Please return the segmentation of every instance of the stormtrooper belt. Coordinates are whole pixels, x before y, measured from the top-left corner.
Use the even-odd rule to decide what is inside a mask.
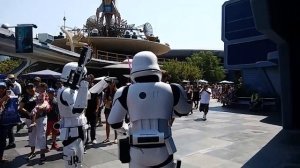
[[[165,142],[164,133],[156,133],[154,134],[134,134],[130,135],[129,140],[131,146],[142,148],[152,148],[161,147],[165,146]]]

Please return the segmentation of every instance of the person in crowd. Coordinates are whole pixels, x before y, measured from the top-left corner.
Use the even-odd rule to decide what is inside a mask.
[[[195,86],[193,90],[193,100],[194,108],[197,109],[198,109],[200,97],[199,96],[200,90],[200,86]]]
[[[208,119],[206,118],[208,113],[209,108],[209,104],[211,96],[211,90],[208,86],[210,85],[206,84],[205,84],[200,92],[200,97],[201,97],[200,101],[200,105],[199,110],[201,112],[203,111],[204,112],[203,117],[203,119],[204,121]]]
[[[186,85],[186,89],[187,97],[189,101],[192,101],[193,95],[193,85]],[[193,110],[191,108],[190,114],[193,114]]]
[[[110,81],[108,81],[109,86],[105,89],[104,94],[104,104],[105,108],[104,111],[106,123],[106,139],[101,143],[105,143],[110,142],[110,126],[108,122],[108,118],[112,107],[112,103],[114,96],[115,92],[116,94],[117,88],[115,82],[112,78]],[[114,135],[115,134],[113,143],[117,143],[117,134],[115,130],[114,131]]]
[[[256,92],[252,94],[251,97],[249,106],[249,110],[252,111],[259,111],[261,109],[262,101],[261,97],[259,93]]]
[[[59,150],[59,146],[56,141],[57,136],[59,135],[59,131],[58,129],[54,129],[54,124],[58,122],[60,119],[60,118],[57,101],[56,96],[56,92],[54,88],[50,88],[47,90],[48,98],[49,98],[48,103],[49,101],[50,108],[49,112],[47,114],[47,122],[46,139],[51,133],[52,139],[51,151],[52,150]]]
[[[36,126],[32,127],[29,126],[32,124],[32,115],[31,111],[37,106],[37,96],[41,94],[45,94],[45,91],[48,87],[46,83],[40,83],[40,84],[37,89],[39,93],[37,94],[35,93],[35,89],[34,85],[30,84],[30,86],[28,86],[28,90],[29,94],[33,97],[35,94],[34,100],[34,104],[33,102],[29,102],[31,106],[30,105],[31,110],[27,111],[29,110],[24,108],[26,100],[21,101],[20,106],[20,111],[27,113],[28,113],[30,119],[27,120],[27,125],[29,132],[29,146],[31,147],[31,151],[29,155],[28,154],[28,159],[34,158],[36,156],[35,151],[36,147],[40,149],[40,162],[42,163],[46,160],[45,155],[46,151],[47,153],[46,138],[47,118],[46,114],[49,112],[49,106],[45,106],[44,108],[37,108],[36,122]],[[48,101],[48,97],[46,96],[45,100]]]
[[[20,84],[21,83],[18,83],[14,74],[10,74],[9,73],[8,78],[12,83],[13,87],[11,89],[14,93],[15,95],[20,96],[21,96],[22,92],[22,88]]]
[[[33,80],[33,83],[35,87],[37,90],[36,90],[38,93],[38,88],[41,82],[41,78],[37,76],[37,78],[36,76]]]
[[[96,131],[97,117],[97,113],[99,109],[100,103],[99,97],[97,93],[90,93],[90,98],[88,101],[87,108],[85,113],[87,120],[87,121],[90,126],[90,138],[92,143],[95,144],[97,143],[96,138]],[[89,90],[94,84],[93,85],[94,80],[94,75],[90,74],[87,76],[87,80],[89,83]],[[86,143],[88,143],[89,139],[87,135],[87,138]]]
[[[6,124],[2,123],[2,120],[0,120],[0,163],[4,163],[9,161],[5,158],[4,157],[4,151],[6,147],[6,139],[8,135],[8,132],[11,126]],[[5,82],[0,82],[0,119],[5,109],[6,104],[9,100],[10,98],[10,94],[7,89],[7,86]]]
[[[61,89],[63,89],[63,82],[59,80],[57,80],[55,84],[56,89],[56,93]]]
[[[20,102],[19,108],[19,112],[22,117],[26,119],[27,128],[31,123],[31,111],[35,108],[36,104],[36,100],[37,96],[36,92],[36,88],[35,88],[33,83],[28,83],[25,87],[25,92],[23,97]],[[31,148],[31,152],[28,154],[27,159],[31,159],[35,157],[36,156],[35,149],[35,145],[32,145]],[[31,139],[32,133],[29,129],[28,132],[29,140]]]
[[[14,126],[18,125],[19,124],[21,124],[21,122],[18,122],[20,123],[16,124],[15,123],[10,125],[9,127],[8,125],[8,131],[7,135],[9,142],[7,146],[6,145],[6,149],[16,148],[14,147],[16,147],[15,140],[15,136],[13,130]],[[8,79],[5,80],[6,85],[6,89],[11,93],[11,96],[16,96],[15,92],[13,90],[14,86],[14,82],[11,79],[15,76],[10,75]]]
[[[100,103],[99,108],[97,114],[97,124],[98,122],[97,127],[102,127],[103,126],[102,121],[101,113],[104,107],[104,101],[103,103],[104,97],[104,92],[102,92],[104,91],[100,92],[98,96],[99,98],[99,105]]]
[[[230,87],[230,86],[226,84],[222,86],[221,101],[221,102],[223,105],[222,106],[224,107],[228,105],[229,105],[229,100],[228,102],[229,99],[228,98]]]
[[[40,161],[41,163],[45,161],[46,160],[45,155],[45,154],[48,150],[47,151],[46,138],[47,118],[47,112],[49,112],[50,108],[48,102],[48,96],[46,92],[48,86],[46,83],[42,82],[38,85],[37,91],[38,89],[38,95],[36,101],[36,106],[34,107],[37,111],[36,112],[35,121],[36,119],[36,126],[29,129],[31,133],[29,137],[29,146],[34,147],[36,147],[40,149]],[[41,95],[44,95],[42,96],[45,102],[47,102],[48,105],[41,107],[39,107],[38,97]],[[32,113],[31,116],[31,120],[32,120],[34,116]]]
[[[162,71],[162,82],[168,83],[169,85],[171,77],[171,75],[167,72],[169,71],[164,70],[160,70]]]

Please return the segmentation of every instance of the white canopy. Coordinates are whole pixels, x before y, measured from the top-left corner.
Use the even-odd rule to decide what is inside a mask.
[[[208,83],[208,81],[201,79],[202,80],[198,80],[198,83]]]
[[[224,80],[218,83],[222,84],[233,84],[235,82]]]

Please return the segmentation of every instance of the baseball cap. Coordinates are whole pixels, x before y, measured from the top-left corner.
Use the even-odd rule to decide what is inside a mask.
[[[15,75],[14,74],[10,74],[6,77],[9,79],[14,79],[15,77]]]
[[[47,91],[49,93],[55,93],[55,89],[53,88],[48,88]]]
[[[39,77],[35,77],[34,80],[35,81],[41,82],[41,78]]]
[[[28,83],[26,86],[26,88],[29,88],[34,87],[34,84],[32,83]]]

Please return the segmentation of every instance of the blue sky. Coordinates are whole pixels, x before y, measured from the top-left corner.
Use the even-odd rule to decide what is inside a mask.
[[[141,25],[149,21],[153,28],[154,35],[159,37],[161,41],[169,44],[172,49],[212,49],[223,50],[223,43],[221,40],[221,10],[222,4],[227,0],[117,0],[117,6],[122,18],[126,20],[128,24]],[[28,23],[35,23],[39,28],[34,30],[34,33],[48,33],[52,35],[57,35],[60,31],[59,27],[63,25],[63,16],[65,15],[67,20],[66,25],[70,27],[75,27],[82,28],[88,17],[94,15],[97,7],[99,7],[101,0],[2,0],[0,14],[0,23],[7,23],[12,26],[17,24]]]

